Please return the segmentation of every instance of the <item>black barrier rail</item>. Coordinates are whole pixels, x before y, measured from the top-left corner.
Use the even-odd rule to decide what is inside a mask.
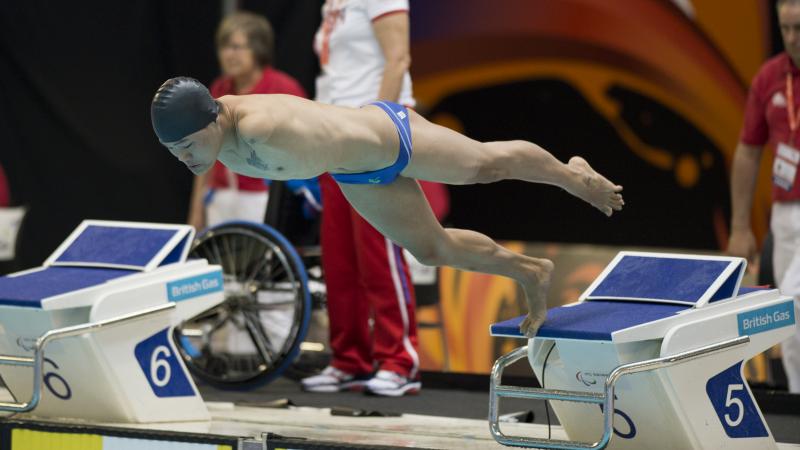
[[[0,450],[42,450],[42,448],[53,449],[59,448],[58,441],[62,439],[67,442],[73,435],[126,438],[150,441],[144,448],[158,450],[158,442],[171,443],[177,442],[184,443],[209,444],[220,446],[227,446],[232,450],[239,450],[240,437],[235,437],[220,435],[140,429],[99,426],[48,421],[11,419],[0,419]],[[24,431],[33,432],[40,446],[46,442],[52,442],[48,447],[35,447],[30,446],[32,436]]]
[[[140,448],[148,450],[157,450],[174,448],[173,443],[204,444],[216,445],[219,449],[242,450],[276,450],[289,448],[299,450],[335,450],[346,449],[407,450],[412,447],[404,447],[367,445],[283,436],[267,432],[255,437],[244,437],[197,433],[141,429],[46,421],[0,418],[0,450],[52,450],[61,448],[60,442],[67,443],[76,435],[83,437],[109,437],[135,439],[145,441]],[[420,447],[412,448],[418,450],[430,450]]]
[[[323,450],[358,449],[393,450],[434,450],[421,447],[402,447],[345,443],[340,443],[325,441],[318,441],[307,439],[287,437],[276,435],[270,433],[265,436],[266,445],[265,450],[293,449],[308,450]],[[246,448],[240,450],[251,450]]]

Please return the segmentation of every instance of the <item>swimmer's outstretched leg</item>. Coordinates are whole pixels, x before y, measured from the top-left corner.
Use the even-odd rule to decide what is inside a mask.
[[[411,110],[410,115],[414,152],[409,164],[402,172],[403,176],[451,184],[489,183],[507,179],[512,179],[556,185],[587,202],[609,216],[616,210],[620,210],[624,204],[621,193],[622,187],[614,184],[592,169],[583,158],[573,157],[565,165],[543,148],[533,143],[520,140],[488,142],[479,142],[447,128],[432,123]]]
[[[500,246],[485,235],[472,231],[442,227],[435,218],[417,182],[408,178],[400,177],[389,185],[360,185],[340,184],[344,194],[353,207],[369,222],[389,239],[408,250],[421,262],[428,265],[446,265],[465,270],[505,276],[516,280],[523,289],[529,309],[528,316],[521,326],[521,331],[528,336],[533,336],[546,317],[546,301],[553,264],[550,260],[534,258],[512,252]]]

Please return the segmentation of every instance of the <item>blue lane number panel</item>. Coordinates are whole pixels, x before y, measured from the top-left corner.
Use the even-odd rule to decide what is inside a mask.
[[[178,360],[176,352],[168,337],[168,328],[165,329],[147,338],[136,345],[134,351],[135,356],[147,380],[155,395],[160,398],[169,397],[194,396],[196,394],[181,365]]]
[[[731,438],[741,438],[768,437],[769,433],[741,374],[742,368],[742,361],[714,376],[709,379],[706,386],[706,392],[727,435]]]

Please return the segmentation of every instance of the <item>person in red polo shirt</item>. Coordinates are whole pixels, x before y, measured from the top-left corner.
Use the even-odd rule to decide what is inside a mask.
[[[800,0],[777,0],[776,5],[785,51],[767,61],[760,69],[752,82],[747,102],[743,127],[733,161],[731,185],[732,210],[731,233],[727,253],[751,259],[755,255],[756,244],[749,220],[762,150],[767,145],[774,153],[773,176],[773,203],[771,217],[771,230],[774,238],[773,263],[775,280],[783,294],[795,296],[795,317],[800,317],[798,302],[800,298],[800,201],[800,184],[797,179],[798,163],[800,159],[800,140],[797,135],[800,121],[800,19]],[[782,344],[782,356],[790,392],[800,393],[800,335],[796,333]]]
[[[297,81],[290,76],[272,67],[274,48],[274,36],[270,24],[264,17],[246,12],[236,12],[226,17],[221,23],[216,34],[216,43],[219,63],[223,74],[213,82],[210,88],[211,95],[216,98],[226,95],[261,94],[289,94],[306,98],[306,93]],[[212,170],[195,178],[189,212],[188,223],[199,230],[212,225],[231,220],[245,220],[263,223],[268,197],[267,188],[263,180],[233,173],[217,161]]]

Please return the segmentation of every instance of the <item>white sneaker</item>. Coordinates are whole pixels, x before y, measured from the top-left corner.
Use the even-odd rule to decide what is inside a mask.
[[[337,392],[346,390],[357,391],[362,391],[364,387],[369,379],[369,375],[364,375],[358,376],[344,372],[332,366],[327,366],[320,374],[302,379],[301,382],[302,389],[309,392]]]
[[[417,394],[421,388],[421,382],[417,380],[411,380],[397,373],[386,370],[379,370],[374,377],[366,383],[366,393],[383,396],[398,397],[407,394]]]

